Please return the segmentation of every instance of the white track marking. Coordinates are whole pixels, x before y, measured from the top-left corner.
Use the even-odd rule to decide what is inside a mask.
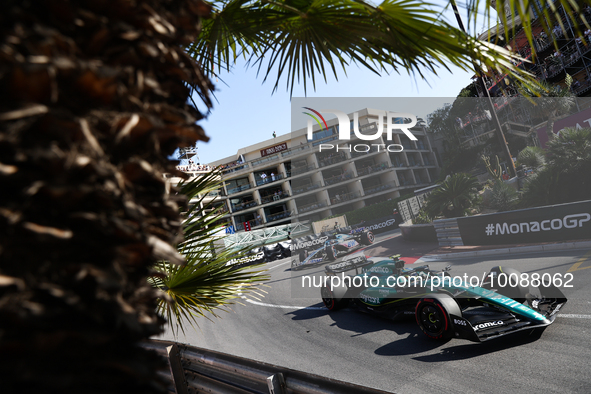
[[[575,314],[558,314],[558,317],[568,318],[583,319],[591,319],[591,315]]]
[[[291,260],[284,262],[271,267],[267,268],[267,270],[270,270],[278,267],[283,265],[291,263]]]
[[[278,305],[266,303],[261,302],[250,299],[244,296],[240,297],[245,300],[245,301],[255,305],[269,307],[273,308],[288,309],[292,309],[299,310],[303,309],[308,310],[323,310],[327,311],[328,310],[324,307],[304,306],[296,306]]]

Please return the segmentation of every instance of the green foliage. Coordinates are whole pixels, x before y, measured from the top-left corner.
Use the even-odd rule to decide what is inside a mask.
[[[524,186],[520,205],[524,207],[540,206],[578,201],[591,199],[591,148],[591,129],[582,129],[568,128],[561,131],[548,145],[548,161],[545,167],[532,176],[530,176]]]
[[[181,193],[187,195],[190,201],[196,201],[185,214],[186,219],[183,225],[185,240],[178,245],[179,252],[185,256],[186,264],[181,266],[162,261],[155,265],[156,274],[149,279],[152,285],[164,292],[157,305],[158,312],[166,318],[172,331],[185,331],[184,322],[189,322],[192,326],[197,325],[198,318],[210,315],[218,317],[216,310],[225,310],[243,293],[251,291],[257,292],[256,286],[269,278],[266,274],[255,266],[239,266],[229,261],[243,257],[244,251],[230,251],[219,247],[223,242],[216,242],[216,237],[212,235],[220,230],[220,225],[215,225],[222,214],[214,210],[206,213],[205,211],[212,206],[213,201],[208,203],[204,202],[207,192],[219,188],[219,172],[214,171],[181,186]],[[200,207],[201,203],[205,203],[203,211]]]
[[[488,200],[490,207],[499,211],[506,211],[510,210],[515,207],[519,196],[517,191],[511,186],[500,180],[494,182],[492,187],[490,196]]]
[[[436,217],[442,215],[447,218],[459,217],[464,216],[472,209],[478,206],[479,202],[478,192],[478,181],[473,177],[467,174],[461,173],[450,176],[436,189],[428,196],[425,210],[430,217]]]
[[[520,152],[517,157],[517,163],[524,165],[533,169],[537,169],[545,164],[545,155],[544,150],[538,147],[528,146]]]
[[[433,218],[428,214],[424,207],[419,211],[419,214],[412,220],[413,224],[428,224],[433,222]]]
[[[291,91],[296,83],[300,83],[306,88],[310,81],[315,88],[317,76],[325,80],[330,73],[338,78],[337,70],[355,63],[376,73],[405,72],[422,77],[426,71],[437,73],[440,67],[448,68],[451,63],[465,70],[472,70],[474,61],[501,74],[511,73],[516,80],[532,80],[530,76],[510,62],[514,55],[504,49],[466,34],[441,18],[442,7],[416,0],[387,0],[378,4],[361,0],[330,0],[286,1],[232,0],[213,2],[213,17],[204,21],[201,37],[188,47],[189,54],[205,67],[210,75],[215,75],[217,70],[230,70],[238,58],[243,57],[264,75],[265,80],[275,73],[274,81],[276,90],[281,78],[285,76],[287,88]]]

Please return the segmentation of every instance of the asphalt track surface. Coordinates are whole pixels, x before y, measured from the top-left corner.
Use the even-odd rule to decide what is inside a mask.
[[[220,319],[202,320],[199,329],[188,328],[186,335],[175,336],[168,332],[163,338],[253,359],[395,393],[510,393],[591,393],[591,250],[571,250],[551,253],[535,253],[437,261],[428,263],[433,270],[452,265],[451,275],[481,275],[495,265],[511,266],[525,273],[573,273],[572,288],[562,289],[569,300],[554,323],[539,336],[520,333],[482,343],[453,339],[446,342],[431,340],[424,336],[412,317],[403,321],[390,321],[349,309],[331,313],[324,308],[319,295],[315,298],[292,298],[291,283],[302,275],[322,274],[324,265],[292,273],[287,259],[266,264],[271,276],[265,297],[256,299],[249,295]],[[416,258],[434,245],[411,244],[392,233],[376,238],[376,244],[364,250],[364,254],[385,256],[400,252],[408,263],[423,264]]]

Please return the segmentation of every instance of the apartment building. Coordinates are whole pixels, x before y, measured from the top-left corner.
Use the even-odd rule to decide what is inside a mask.
[[[579,12],[568,14],[560,5],[556,11],[556,16],[549,7],[554,6],[549,3],[547,12],[554,27],[552,31],[548,33],[543,30],[547,22],[544,15],[531,11],[531,26],[533,33],[533,44],[537,57],[532,59],[532,49],[522,28],[517,27],[515,35],[508,41],[506,46],[528,61],[522,62],[519,66],[535,74],[538,79],[553,84],[566,85],[567,74],[572,78],[571,91],[578,96],[589,96],[591,92],[591,30],[586,27],[582,21],[583,16],[587,21],[591,20],[591,6],[585,4]],[[506,76],[491,72],[485,78],[485,84],[491,96],[503,96],[510,97],[519,95],[517,89]],[[498,26],[482,34],[481,39],[495,41],[498,35],[504,35],[502,26]],[[584,33],[585,39],[577,38],[577,30]],[[511,11],[506,9],[507,17],[511,21]],[[481,96],[485,93],[480,91]]]
[[[306,128],[270,139],[239,149],[236,154],[209,164],[212,167],[222,167],[222,187],[212,195],[216,206],[225,211],[222,221],[236,231],[260,228],[284,224],[294,221],[301,222],[318,220],[400,196],[433,183],[438,175],[438,165],[425,124],[410,129],[417,140],[412,142],[401,130],[394,130],[391,140],[387,140],[385,134],[370,143],[356,139],[345,141],[338,140],[338,125],[335,119],[327,122],[328,127],[313,126],[313,139],[308,140]],[[374,130],[380,116],[385,116],[385,111],[365,108],[358,112],[360,130]],[[206,169],[194,165],[181,169],[197,176]],[[388,146],[393,144],[397,147],[388,151]],[[335,149],[326,149],[331,144]]]

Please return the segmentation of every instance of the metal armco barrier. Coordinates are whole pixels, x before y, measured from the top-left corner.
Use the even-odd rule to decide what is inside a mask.
[[[541,207],[476,216],[460,218],[456,219],[464,245],[500,245],[524,243],[534,243],[591,239],[591,201],[580,202]]]
[[[464,245],[458,226],[458,218],[452,218],[448,219],[434,220],[433,223],[434,227],[437,234],[437,238],[440,246],[459,246]]]
[[[388,394],[387,392],[327,378],[248,359],[168,341],[154,340],[142,343],[145,348],[153,350],[169,360],[170,372],[163,374],[171,383],[169,390],[173,393],[200,393],[204,392],[214,394],[293,394],[297,393],[308,394]]]

